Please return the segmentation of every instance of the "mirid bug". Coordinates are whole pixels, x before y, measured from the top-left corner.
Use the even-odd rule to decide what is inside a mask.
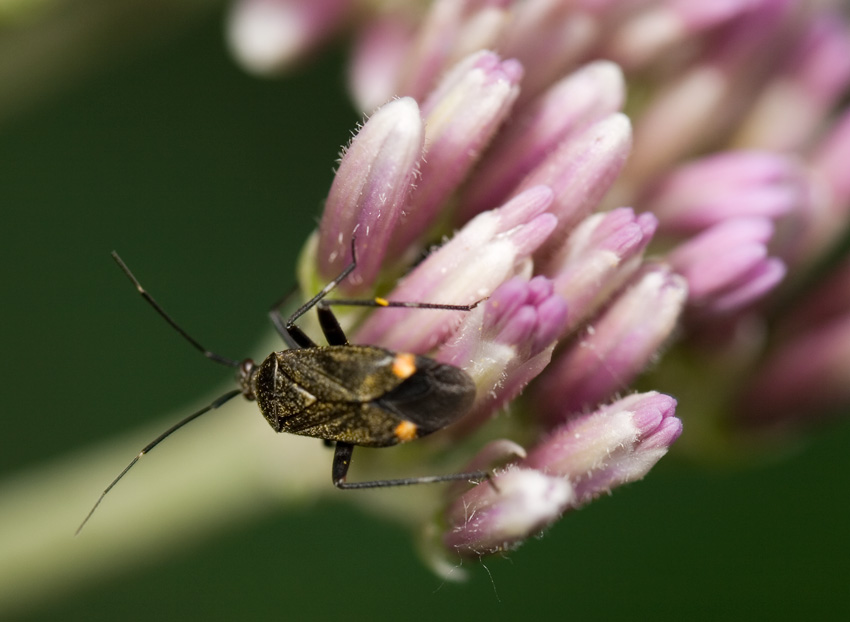
[[[283,301],[270,309],[271,320],[289,349],[271,353],[259,366],[249,359],[236,361],[207,350],[174,321],[145,289],[115,251],[113,258],[142,296],[179,334],[210,360],[236,369],[239,387],[219,397],[209,405],[178,422],[144,447],[105,489],[79,527],[80,532],[108,493],[144,455],[181,427],[241,394],[248,400],[256,400],[261,412],[275,431],[317,438],[335,446],[332,468],[332,483],[341,490],[413,485],[449,481],[490,479],[486,471],[358,482],[345,482],[354,446],[387,447],[417,439],[437,431],[457,420],[469,410],[475,398],[475,384],[468,374],[459,368],[419,355],[395,352],[375,346],[351,345],[330,306],[334,305],[388,307],[468,311],[478,305],[447,305],[416,302],[326,299],[327,295],[356,269],[355,242],[351,242],[352,260],[339,275],[285,320],[280,311]],[[295,322],[314,307],[328,346],[318,346]]]

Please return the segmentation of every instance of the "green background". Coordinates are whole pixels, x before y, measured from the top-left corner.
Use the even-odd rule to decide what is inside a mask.
[[[0,130],[0,200],[4,216],[2,252],[4,410],[0,465],[5,473],[19,473],[105,439],[209,393],[229,373],[208,364],[173,337],[133,293],[108,256],[116,248],[175,317],[182,319],[203,343],[228,356],[263,355],[244,350],[268,332],[265,310],[293,284],[294,258],[318,217],[339,149],[359,119],[344,93],[342,50],[332,51],[298,74],[279,81],[256,81],[235,68],[224,47],[220,15],[204,20],[20,115]],[[446,585],[419,563],[407,532],[346,505],[326,503],[267,517],[264,521],[220,534],[157,563],[147,562],[69,596],[48,597],[16,620],[327,619],[470,619],[474,617],[587,620],[606,619],[843,619],[850,611],[850,501],[850,425],[822,430],[806,447],[784,460],[747,471],[720,472],[667,459],[646,479],[571,515],[505,559],[489,559],[486,569],[473,564],[470,582]]]

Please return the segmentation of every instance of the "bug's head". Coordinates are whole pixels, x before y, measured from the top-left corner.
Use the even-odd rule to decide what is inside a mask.
[[[242,393],[246,399],[253,401],[256,399],[256,379],[258,368],[252,359],[244,359],[239,365],[237,375],[237,380]]]

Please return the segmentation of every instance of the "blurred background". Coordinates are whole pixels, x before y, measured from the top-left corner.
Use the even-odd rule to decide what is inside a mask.
[[[295,257],[319,216],[339,150],[359,120],[343,89],[343,49],[334,49],[287,79],[261,82],[240,72],[229,57],[223,40],[221,4],[196,2],[197,7],[140,24],[138,42],[112,35],[92,45],[88,64],[60,54],[16,65],[11,54],[25,51],[24,25],[6,26],[0,124],[0,202],[4,217],[2,252],[4,424],[0,437],[0,520],[3,542],[13,543],[38,526],[12,521],[9,500],[33,479],[130,430],[157,423],[163,412],[188,413],[227,383],[230,372],[205,362],[143,304],[108,255],[115,248],[165,307],[205,345],[230,357],[265,356],[259,344],[270,337],[266,308],[293,285]],[[546,534],[505,558],[467,565],[467,583],[446,583],[422,565],[407,530],[334,500],[274,507],[131,561],[121,560],[114,569],[44,583],[26,561],[3,565],[2,584],[18,573],[30,573],[27,591],[0,590],[0,620],[343,619],[347,620],[511,618],[611,619],[844,619],[850,611],[850,503],[850,424],[827,429],[783,459],[742,471],[719,471],[667,458],[643,481],[568,516]],[[84,568],[86,556],[99,546],[96,523],[74,540],[75,520],[66,524],[71,554]],[[84,511],[115,473],[110,469],[91,478],[85,498],[72,501]],[[168,441],[174,453],[193,435],[191,427]],[[320,477],[329,485],[330,453]],[[121,525],[131,537],[137,526],[130,519]],[[68,503],[57,489],[55,506]],[[226,408],[214,417],[234,415]]]

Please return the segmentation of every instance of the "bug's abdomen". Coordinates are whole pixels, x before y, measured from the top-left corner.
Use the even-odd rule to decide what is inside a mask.
[[[366,346],[330,346],[272,353],[261,365],[256,377],[256,402],[274,430],[364,446],[383,447],[419,438],[442,428],[466,413],[474,400],[475,386],[467,374],[458,368],[441,364],[428,358]]]

